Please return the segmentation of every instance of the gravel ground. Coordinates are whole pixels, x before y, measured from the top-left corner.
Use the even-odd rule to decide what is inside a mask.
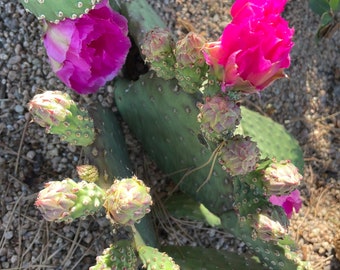
[[[2,0],[0,4],[0,187],[0,269],[87,269],[94,261],[96,255],[117,237],[104,217],[100,216],[66,225],[45,222],[33,205],[37,193],[45,182],[75,176],[75,166],[82,161],[81,149],[60,142],[58,138],[44,133],[36,124],[31,124],[26,105],[33,96],[45,89],[67,90],[51,71],[40,39],[42,30],[37,20],[25,11],[16,1]],[[302,258],[311,261],[315,269],[340,269],[339,261],[335,257],[335,240],[340,238],[340,184],[338,169],[340,163],[339,144],[340,58],[340,32],[336,33],[333,37],[317,43],[314,38],[320,19],[309,10],[307,0],[290,0],[284,15],[295,29],[295,46],[292,52],[292,65],[287,71],[289,79],[278,81],[259,96],[244,100],[244,104],[281,123],[297,138],[303,148],[305,160],[304,181],[301,187],[304,203],[300,213],[292,218],[290,232],[298,244]],[[211,41],[219,36],[229,19],[230,0],[171,0],[165,1],[149,0],[179,38],[192,29],[200,33]],[[210,246],[227,249],[244,250],[244,245],[222,232],[196,224],[171,219],[171,227],[165,225],[163,242]],[[131,155],[137,175],[145,175],[152,183],[164,178],[152,162],[147,159],[137,142],[127,133]],[[82,103],[97,99],[107,106],[112,106],[112,87],[107,87],[89,98],[73,96]]]

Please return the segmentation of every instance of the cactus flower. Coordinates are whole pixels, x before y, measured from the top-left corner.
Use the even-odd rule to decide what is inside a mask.
[[[292,39],[294,30],[289,27],[287,21],[282,18],[280,14],[283,10],[287,0],[263,0],[259,1],[251,0],[236,0],[231,10],[232,20],[225,28],[222,35],[218,41],[205,44],[203,50],[207,63],[211,66],[214,73],[222,83],[222,90],[224,91],[228,88],[245,93],[254,93],[262,90],[268,86],[277,79],[285,76],[283,70],[289,67],[290,63],[290,58],[289,54],[293,45]]]
[[[243,175],[248,173],[254,170],[259,159],[259,150],[257,147],[256,143],[250,140],[250,137],[244,137],[237,135],[231,139],[226,142],[226,144],[220,151],[219,163],[221,164],[223,169],[230,173],[232,176],[239,175]]]
[[[200,112],[198,116],[198,120],[201,124],[201,129],[205,136],[210,140],[215,141],[233,134],[236,127],[240,122],[241,118],[241,111],[239,106],[234,102],[228,100],[228,98],[221,96],[216,96],[212,97],[207,97],[204,104],[197,104]]]
[[[300,182],[303,177],[298,171],[297,167],[288,160],[284,160],[286,161],[274,162],[265,169],[263,173],[263,181],[269,195],[285,195],[290,193],[297,188]]]
[[[137,222],[146,214],[150,212],[150,207],[152,204],[152,199],[149,193],[150,189],[140,180],[135,177],[130,178],[126,178],[121,180],[115,180],[114,184],[108,189],[106,193],[107,197],[104,203],[107,213],[107,218],[109,219],[114,223],[118,223],[124,225],[132,225]]]
[[[302,205],[302,201],[300,197],[300,191],[296,189],[288,195],[277,196],[275,195],[270,196],[269,200],[272,204],[280,206],[283,208],[288,218],[291,218],[294,209],[296,213],[298,213]]]
[[[53,70],[60,79],[69,87],[81,94],[87,94],[95,92],[108,81],[113,79],[117,75],[124,63],[131,44],[127,35],[128,31],[126,19],[118,13],[112,10],[108,3],[108,0],[103,0],[85,15],[73,20],[68,18],[56,24],[54,23],[46,22],[46,31],[44,35],[44,44]]]
[[[258,216],[258,220],[256,221],[254,226],[257,233],[257,236],[261,239],[265,241],[268,241],[281,239],[285,236],[286,232],[285,228],[278,222],[263,214],[259,214]]]
[[[142,47],[142,52],[146,57],[145,61],[150,62],[151,69],[155,70],[156,74],[160,77],[166,80],[171,79],[175,77],[175,56],[173,52],[175,45],[171,32],[169,30],[156,27],[152,30],[146,34]]]

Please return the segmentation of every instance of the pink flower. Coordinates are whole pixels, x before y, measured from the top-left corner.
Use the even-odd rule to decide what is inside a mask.
[[[288,27],[288,22],[283,19],[280,15],[287,0],[236,0],[231,10],[233,18],[232,22],[226,26],[219,41],[205,44],[203,51],[207,63],[212,66],[214,72],[218,79],[222,81],[222,91],[228,87],[232,87],[236,90],[247,93],[254,93],[262,90],[277,79],[285,76],[283,69],[289,67],[290,63],[290,58],[289,54],[293,45],[292,38],[294,30]]]
[[[284,195],[280,196],[272,195],[269,199],[269,200],[272,204],[280,206],[284,209],[286,214],[288,218],[291,218],[293,211],[294,208],[296,213],[298,213],[302,205],[302,201],[300,197],[300,193],[299,190],[294,190],[293,192],[288,195]]]
[[[124,63],[129,49],[131,45],[128,36],[127,21],[123,16],[112,10],[108,3],[108,0],[103,0],[90,12],[75,20],[67,19],[57,24],[51,23],[47,23],[47,29],[44,38],[44,44],[53,70],[60,79],[69,87],[81,94],[86,94],[95,92],[108,81],[113,79],[117,75]]]

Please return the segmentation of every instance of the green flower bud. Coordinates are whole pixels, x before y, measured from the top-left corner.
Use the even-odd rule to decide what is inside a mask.
[[[170,31],[166,29],[156,28],[147,33],[145,37],[144,42],[142,46],[142,52],[145,56],[148,63],[149,61],[151,65],[151,69],[155,70],[158,76],[166,80],[171,79],[175,77],[175,57],[173,51],[175,44]]]
[[[77,172],[80,179],[85,181],[88,182],[95,182],[97,181],[99,177],[99,173],[97,167],[96,167],[92,165],[80,165],[76,167]]]
[[[68,178],[61,181],[52,181],[47,183],[44,189],[40,191],[35,204],[47,221],[61,221],[70,222],[79,217],[84,218],[88,215],[92,215],[101,208],[104,201],[105,192],[103,190],[93,183],[88,183],[84,181],[78,183]]]
[[[132,225],[137,222],[146,214],[150,212],[150,207],[152,204],[152,199],[149,193],[150,189],[140,180],[135,177],[130,178],[126,178],[121,180],[115,180],[114,184],[109,188],[106,193],[107,197],[104,203],[107,213],[107,218],[111,220],[114,223],[118,223],[124,225]]]

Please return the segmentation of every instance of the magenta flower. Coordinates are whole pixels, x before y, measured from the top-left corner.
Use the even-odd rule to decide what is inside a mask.
[[[292,38],[294,30],[289,27],[287,21],[282,18],[280,14],[283,10],[286,0],[236,0],[231,10],[231,14],[233,18],[232,22],[226,26],[222,35],[218,41],[204,44],[203,51],[207,62],[212,68],[216,76],[222,83],[222,90],[231,87],[245,93],[254,93],[262,90],[277,79],[285,76],[283,69],[289,67],[290,63],[290,58],[289,54],[293,45]]]
[[[113,79],[117,75],[124,63],[131,44],[127,36],[128,30],[127,25],[127,21],[123,16],[112,10],[108,3],[108,0],[102,0],[92,11],[75,20],[67,19],[57,24],[51,23],[47,23],[47,29],[44,38],[44,44],[53,70],[60,79],[69,87],[81,94],[87,94],[95,92],[108,81]]]
[[[294,190],[293,192],[288,195],[284,195],[280,196],[272,195],[269,199],[270,202],[275,205],[281,206],[284,210],[288,218],[291,218],[293,211],[294,208],[296,213],[298,213],[302,205],[302,201],[300,197],[300,193],[299,190]]]

